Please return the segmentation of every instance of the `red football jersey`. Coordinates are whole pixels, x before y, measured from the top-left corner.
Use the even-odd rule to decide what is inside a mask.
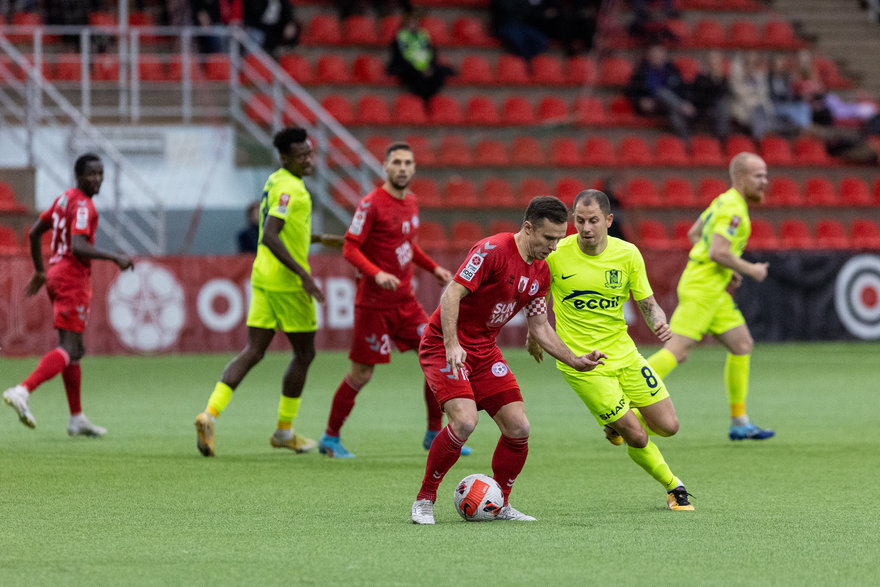
[[[419,220],[416,198],[408,193],[404,199],[397,199],[380,187],[361,199],[344,238],[356,244],[367,259],[384,271],[400,279],[400,284],[395,291],[381,289],[372,277],[358,274],[355,305],[379,308],[390,308],[413,296],[412,282],[413,270],[413,242],[418,232]]]
[[[454,280],[472,292],[461,300],[458,321],[458,336],[460,344],[469,354],[478,355],[494,349],[498,331],[524,307],[534,300],[542,301],[546,297],[551,281],[550,272],[546,262],[537,260],[530,264],[524,261],[518,250],[512,233],[502,233],[481,240],[472,247],[468,257],[455,274]],[[429,329],[442,336],[439,306],[430,317]]]
[[[80,274],[84,272],[87,276],[90,272],[90,260],[77,257],[71,251],[71,236],[75,234],[84,234],[89,244],[94,244],[98,220],[98,214],[91,199],[76,188],[71,188],[55,200],[50,208],[45,211],[40,215],[40,219],[52,224],[52,231],[50,265],[61,263],[70,265],[72,270]]]

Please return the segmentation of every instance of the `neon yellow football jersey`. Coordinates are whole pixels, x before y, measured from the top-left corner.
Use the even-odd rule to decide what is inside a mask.
[[[285,221],[280,234],[281,240],[295,261],[309,272],[308,253],[311,242],[311,219],[312,203],[311,198],[302,180],[282,167],[270,175],[265,184],[260,207],[260,242],[262,239],[264,222],[269,214]],[[267,247],[261,243],[258,248],[252,271],[251,281],[253,285],[271,291],[296,291],[302,288],[301,279],[281,263]]]
[[[715,234],[719,234],[730,242],[730,248],[734,255],[740,257],[745,249],[751,230],[751,225],[746,201],[738,191],[732,188],[714,199],[708,208],[702,212],[700,218],[703,223],[701,238],[690,250],[688,263],[679,282],[679,290],[683,289],[690,294],[719,294],[726,288],[732,275],[732,270],[710,260],[709,255],[710,244]]]
[[[601,254],[593,256],[583,253],[577,243],[577,234],[564,238],[546,260],[551,272],[551,290],[557,333],[575,354],[584,354],[596,348],[608,354],[606,365],[612,366],[620,362],[627,362],[637,350],[627,330],[623,307],[632,292],[634,300],[641,300],[653,295],[646,273],[644,261],[637,247],[631,243],[609,236],[607,246]]]

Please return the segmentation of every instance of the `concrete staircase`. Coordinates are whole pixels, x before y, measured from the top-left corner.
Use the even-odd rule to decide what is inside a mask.
[[[875,98],[880,98],[880,62],[877,58],[880,53],[880,25],[869,20],[868,13],[860,8],[857,0],[773,0],[773,8],[792,22],[801,26],[801,33],[816,38],[816,47],[818,51],[834,59],[844,71],[856,79],[859,87],[867,91]]]

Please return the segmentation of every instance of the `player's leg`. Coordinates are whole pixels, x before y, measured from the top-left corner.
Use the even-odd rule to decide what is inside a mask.
[[[285,332],[292,346],[293,356],[285,372],[282,382],[282,392],[279,402],[277,427],[270,440],[271,445],[276,448],[287,448],[299,453],[307,452],[317,446],[317,441],[294,433],[293,428],[293,421],[297,416],[300,408],[301,398],[309,368],[316,354],[314,341],[315,337],[315,331],[309,332]]]
[[[715,336],[725,347],[728,352],[726,359],[724,371],[724,383],[730,406],[731,420],[729,435],[730,440],[753,439],[760,440],[769,438],[775,435],[775,431],[762,429],[751,422],[746,412],[746,400],[749,388],[750,358],[754,343],[747,325],[743,323]]]
[[[374,365],[352,361],[350,370],[337,389],[334,395],[326,429],[319,442],[319,452],[333,458],[354,458],[354,454],[350,452],[341,444],[340,431],[345,421],[353,410],[358,392],[369,382],[374,371]]]
[[[683,290],[679,288],[679,303],[670,319],[670,328],[673,334],[670,340],[665,343],[664,347],[647,359],[651,367],[660,379],[664,379],[680,364],[686,360],[691,350],[708,330],[720,299],[709,299],[702,297],[688,297]]]
[[[107,433],[106,429],[91,422],[82,411],[81,404],[81,372],[80,361],[85,353],[82,333],[61,329],[59,333],[59,347],[66,349],[70,358],[70,362],[61,372],[70,413],[67,431],[70,436],[102,437]]]
[[[506,521],[535,521],[534,517],[521,513],[509,504],[509,498],[512,488],[526,461],[528,454],[528,441],[530,428],[519,388],[512,388],[480,400],[480,405],[495,421],[502,434],[493,453],[492,464],[493,476],[501,487],[504,500],[504,504],[496,519]]]

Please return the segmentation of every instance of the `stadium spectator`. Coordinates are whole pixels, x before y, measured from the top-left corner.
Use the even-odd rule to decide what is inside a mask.
[[[248,0],[244,5],[243,21],[244,25],[252,39],[257,43],[268,53],[274,56],[280,47],[293,48],[298,44],[302,28],[300,23],[295,19],[292,5],[285,0]]]
[[[35,271],[26,288],[26,295],[30,297],[38,293],[44,284],[53,307],[53,325],[59,332],[59,345],[43,356],[35,370],[21,383],[3,392],[3,401],[15,410],[21,422],[29,428],[36,428],[36,421],[28,406],[29,395],[43,383],[61,374],[67,398],[70,415],[67,431],[70,436],[102,437],[107,429],[93,424],[81,410],[81,372],[80,361],[85,353],[83,338],[92,293],[90,280],[92,260],[110,260],[123,270],[133,267],[132,261],[127,255],[107,251],[94,246],[99,216],[91,199],[99,193],[103,180],[104,167],[100,158],[90,152],[77,157],[74,167],[76,186],[59,196],[47,210],[42,213],[32,226],[29,233],[30,252]],[[49,230],[53,231],[49,272],[44,271],[42,251],[42,236]]]
[[[591,348],[602,347],[609,355],[603,368],[583,373],[557,361],[557,367],[567,382],[591,412],[612,444],[619,445],[626,441],[628,456],[664,487],[667,493],[667,506],[674,510],[693,510],[685,487],[673,473],[657,447],[648,437],[648,430],[664,437],[675,435],[679,427],[674,405],[662,380],[654,374],[628,334],[623,304],[632,295],[647,325],[662,343],[668,341],[672,335],[664,312],[655,299],[647,278],[644,260],[635,245],[610,236],[608,232],[613,220],[609,198],[603,192],[591,189],[582,191],[576,197],[572,209],[576,235],[567,236],[547,258],[551,276],[551,292],[557,332],[564,343],[575,353],[587,353]],[[537,362],[543,361],[543,350],[530,334],[527,348]]]
[[[637,41],[644,45],[663,44],[671,44],[677,41],[677,37],[667,24],[667,20],[678,15],[671,0],[663,0],[658,7],[644,0],[631,0],[633,11],[633,19],[628,28],[629,35]]]
[[[540,25],[543,19],[543,0],[492,0],[490,6],[493,35],[500,40],[508,51],[528,61],[538,55],[547,51],[549,45],[549,41],[546,34],[541,30]]]
[[[730,69],[730,87],[732,95],[731,113],[734,119],[742,126],[749,129],[753,139],[758,141],[766,134],[776,129],[774,110],[770,95],[769,85],[764,57],[759,53],[752,51],[747,53],[744,58],[740,53],[733,59]]]
[[[454,75],[454,70],[448,66],[438,63],[436,52],[428,32],[419,26],[422,15],[421,11],[413,11],[405,15],[400,28],[390,45],[390,59],[387,69],[388,74],[398,77],[400,81],[409,91],[427,101],[441,90],[447,77]]]
[[[315,355],[314,337],[317,326],[316,301],[323,303],[326,297],[311,277],[307,256],[310,244],[319,242],[328,246],[342,246],[342,236],[311,234],[312,199],[302,180],[313,171],[313,150],[305,130],[300,128],[286,128],[274,135],[273,142],[283,165],[267,179],[260,213],[263,230],[251,276],[252,295],[247,318],[248,333],[246,346],[226,367],[209,400],[205,411],[196,417],[197,447],[205,457],[214,456],[214,422],[232,399],[233,393],[250,370],[261,361],[278,328],[284,332],[293,349],[293,357],[283,377],[277,427],[270,440],[272,447],[290,449],[298,453],[313,449],[318,442],[294,433],[293,422],[299,411],[302,393],[309,367]]]
[[[509,493],[525,463],[528,451],[529,426],[520,389],[496,342],[498,331],[521,310],[525,309],[530,332],[548,353],[577,371],[588,371],[601,364],[605,354],[597,350],[577,357],[561,340],[547,320],[545,299],[550,283],[550,276],[545,259],[565,235],[568,224],[568,209],[559,199],[549,196],[540,196],[530,200],[522,226],[516,234],[500,233],[477,242],[445,291],[424,332],[419,352],[420,363],[435,397],[447,415],[449,423],[437,436],[430,447],[423,481],[411,510],[412,522],[418,524],[434,524],[434,505],[438,488],[444,476],[460,457],[462,447],[476,426],[479,410],[485,410],[502,431],[492,459],[493,478],[501,485],[504,503],[497,520],[534,521],[535,517],[524,515],[509,504]]]
[[[762,203],[768,182],[766,164],[758,155],[743,152],[732,158],[729,170],[732,187],[715,199],[688,231],[688,236],[693,244],[687,265],[677,287],[678,303],[670,322],[672,338],[647,361],[662,380],[678,365],[686,360],[691,349],[709,332],[728,350],[724,371],[724,382],[730,407],[731,421],[729,436],[730,440],[753,439],[759,440],[774,437],[774,431],[762,429],[752,423],[746,413],[750,362],[753,340],[744,318],[727,289],[728,285],[737,287],[745,275],[761,283],[768,275],[768,262],[748,262],[741,257],[750,233],[749,206]]]
[[[238,246],[239,253],[254,253],[258,251],[260,224],[260,203],[256,201],[250,204],[246,209],[245,215],[248,225],[237,234]]]
[[[788,134],[797,135],[801,131],[810,127],[812,123],[811,110],[809,105],[797,95],[794,88],[788,60],[785,55],[777,54],[772,58],[768,81],[769,93],[776,118],[776,130]]]
[[[814,63],[812,54],[808,49],[803,49],[797,53],[795,71],[793,78],[793,88],[796,94],[810,106],[812,123],[828,126],[833,125],[833,118],[825,102],[827,90]]]
[[[193,0],[192,5],[193,18],[194,24],[198,27],[209,27],[223,25],[221,2],[220,0]],[[215,53],[223,50],[223,43],[221,38],[213,35],[201,34],[196,35],[196,43],[200,53]]]
[[[688,89],[679,70],[668,58],[666,49],[661,45],[652,45],[636,68],[625,90],[625,94],[632,102],[635,109],[643,115],[665,114],[675,134],[686,139],[690,133],[690,124],[697,112],[694,106],[688,99]]]
[[[565,53],[570,56],[592,50],[598,15],[602,0],[546,0],[543,4],[544,8],[540,19],[542,31],[550,38],[560,43]]]
[[[691,88],[691,100],[696,110],[696,122],[709,126],[713,135],[717,138],[724,139],[730,134],[730,116],[728,99],[730,94],[728,80],[724,68],[724,59],[721,51],[709,51],[706,56],[704,66],[695,78]]]
[[[444,286],[453,278],[449,270],[439,265],[421,249],[416,241],[419,213],[416,198],[407,190],[416,170],[413,151],[408,144],[397,142],[387,147],[384,165],[386,182],[361,199],[346,235],[343,255],[357,270],[357,293],[355,301],[354,324],[350,352],[351,368],[335,392],[325,432],[319,442],[319,452],[337,458],[351,458],[355,456],[340,443],[340,430],[354,407],[356,396],[371,379],[376,364],[389,363],[392,341],[400,351],[416,349],[429,318],[415,297],[412,281],[414,264],[428,271]],[[428,385],[425,381],[423,387],[427,410],[427,428],[422,445],[427,450],[442,427],[442,412]],[[470,454],[470,448],[462,447],[463,454]]]

